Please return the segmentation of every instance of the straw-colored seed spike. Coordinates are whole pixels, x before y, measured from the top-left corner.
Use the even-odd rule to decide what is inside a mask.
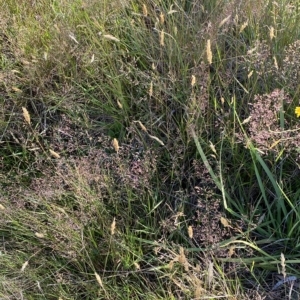
[[[285,261],[285,257],[283,253],[281,253],[281,265],[282,269],[281,272],[284,277],[285,279],[286,277],[286,268]]]
[[[114,149],[118,154],[119,150],[119,144],[117,139],[115,137],[112,142],[113,148],[114,146]]]
[[[140,265],[136,262],[134,262],[134,265],[136,270],[140,270]]]
[[[150,99],[152,97],[153,93],[153,82],[151,81],[149,89],[149,93]]]
[[[35,232],[35,236],[38,238],[42,238],[41,239],[45,238],[45,235],[43,233]]]
[[[121,103],[117,100],[117,104],[120,109],[123,109],[123,107]]]
[[[196,78],[193,74],[192,76],[191,81],[191,85],[193,88],[196,83]]]
[[[115,216],[111,225],[111,235],[114,235],[115,233],[116,223]]]
[[[175,36],[177,36],[178,30],[177,26],[175,26],[173,27],[174,35]]]
[[[184,248],[182,247],[180,247],[179,251],[179,255],[177,257],[177,261],[181,262],[179,263],[184,263],[186,259],[184,252]]]
[[[278,70],[278,65],[277,60],[275,56],[273,56],[274,65],[277,70]]]
[[[147,128],[143,125],[141,121],[134,121],[134,123],[138,123],[143,131],[147,132]]]
[[[196,286],[194,293],[194,298],[196,299],[200,299],[201,295],[202,296],[204,289],[200,286]]]
[[[247,74],[248,79],[252,77],[253,74],[253,70],[251,70],[248,74],[248,76]]]
[[[105,34],[107,35],[103,35],[103,37],[109,40],[115,41],[116,42],[120,42],[120,40],[112,35],[110,34]]]
[[[192,240],[193,236],[193,230],[192,226],[189,226],[188,229],[188,234],[189,238],[191,238]]]
[[[25,107],[22,107],[23,112],[23,116],[25,120],[28,125],[31,125],[30,115],[28,111]]]
[[[211,262],[209,262],[208,269],[208,281],[210,287],[213,279],[213,263]]]
[[[229,15],[219,23],[219,28],[223,26],[224,24],[228,22],[231,17],[231,15]]]
[[[160,44],[163,48],[165,46],[164,39],[164,31],[163,29],[160,33]]]
[[[211,149],[214,153],[215,154],[217,155],[217,153],[216,149],[214,145],[211,141],[209,141],[209,145]]]
[[[160,139],[155,136],[153,136],[149,134],[148,136],[152,139],[153,139],[159,143],[160,145],[164,146],[164,144]]]
[[[211,46],[211,42],[209,38],[207,41],[206,49],[207,59],[209,64],[212,64],[212,55]]]
[[[270,40],[274,40],[272,39],[275,38],[275,31],[273,26],[271,26],[270,29],[269,34]]]
[[[50,149],[49,150],[49,151],[52,157],[53,156],[55,158],[60,158],[60,155],[56,152]]]
[[[21,272],[24,272],[25,269],[28,265],[28,261],[27,261],[22,265]]]
[[[94,274],[98,283],[100,287],[104,289],[103,283],[100,276],[96,271]]]
[[[5,208],[1,203],[0,206],[0,210],[5,210]]]
[[[22,90],[15,86],[12,86],[11,88],[14,92],[19,93],[23,92],[22,91]]]
[[[147,7],[144,3],[143,5],[143,9],[142,7],[143,13],[143,14],[145,17],[148,16],[148,12]]]
[[[234,255],[235,251],[235,247],[233,246],[232,245],[229,249],[228,253],[228,257],[232,257]]]
[[[248,19],[247,21],[243,23],[240,29],[240,32],[241,34],[248,25]]]
[[[165,22],[165,18],[163,13],[161,12],[159,17],[161,25],[162,24],[166,23]]]

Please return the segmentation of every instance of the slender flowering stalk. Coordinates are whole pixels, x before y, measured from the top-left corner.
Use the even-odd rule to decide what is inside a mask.
[[[297,117],[300,117],[300,107],[296,107],[295,109],[295,113]]]

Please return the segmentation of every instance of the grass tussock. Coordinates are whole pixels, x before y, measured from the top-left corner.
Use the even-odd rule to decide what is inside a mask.
[[[299,299],[299,224],[300,220],[298,179],[300,142],[299,137],[299,17],[297,1],[178,1],[141,1],[135,0],[113,1],[18,1],[10,0],[0,5],[0,225],[0,299],[290,299]]]

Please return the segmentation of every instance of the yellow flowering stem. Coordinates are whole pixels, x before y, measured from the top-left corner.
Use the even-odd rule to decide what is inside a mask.
[[[300,107],[296,107],[295,109],[295,113],[297,117],[300,117]]]

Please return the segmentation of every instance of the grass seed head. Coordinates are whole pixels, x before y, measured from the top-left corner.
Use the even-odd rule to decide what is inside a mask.
[[[275,39],[275,31],[273,26],[270,27],[269,35],[271,42],[273,39],[274,37]]]
[[[143,9],[142,7],[143,14],[146,18],[148,16],[148,12],[147,7],[144,3],[143,5]]]
[[[60,155],[56,152],[50,149],[49,150],[49,151],[52,157],[53,156],[55,158],[60,158]]]
[[[23,116],[25,120],[28,125],[31,125],[31,121],[29,112],[28,111],[25,107],[22,107],[23,112]]]
[[[102,280],[100,276],[96,271],[94,274],[96,278],[96,280],[101,288],[104,288]]]
[[[108,34],[104,35],[103,36],[103,37],[109,40],[115,41],[116,42],[120,42],[120,40],[112,35]]]
[[[25,269],[28,265],[29,264],[27,260],[22,266],[21,271],[22,272],[24,272]]]
[[[165,46],[164,39],[164,31],[163,29],[160,33],[160,44],[163,48]]]
[[[115,216],[111,225],[111,235],[114,235],[115,233],[116,223],[115,218]]]
[[[211,43],[210,39],[207,40],[206,51],[207,59],[209,64],[212,64],[212,56],[213,58],[211,48]]]
[[[153,93],[153,82],[151,81],[149,89],[149,93],[150,99],[152,97]]]
[[[118,101],[120,100],[117,100],[117,104],[120,109],[124,109],[123,108],[122,104]]]
[[[163,13],[161,12],[159,17],[161,25],[162,24],[166,23],[165,22],[165,18]]]
[[[279,69],[276,57],[274,55],[273,57],[274,65],[277,71]]]
[[[191,84],[191,85],[193,88],[196,83],[196,79],[195,75],[192,75]]]
[[[248,21],[244,22],[241,26],[240,31],[241,34],[244,30],[248,25]]]
[[[138,123],[143,131],[147,132],[147,128],[143,125],[141,121],[135,121],[133,122]]]
[[[210,260],[208,267],[208,283],[210,287],[213,279],[213,264]]]
[[[193,236],[193,230],[192,226],[189,226],[188,229],[188,234],[189,238],[191,238],[192,240]]]
[[[286,277],[286,268],[285,261],[285,257],[283,253],[281,253],[281,265],[282,269],[281,272],[284,277],[285,279]]]
[[[119,144],[117,139],[115,137],[112,142],[113,147],[116,152],[118,153],[119,151]]]
[[[44,234],[37,232],[35,232],[35,236],[38,238],[42,238],[40,239],[45,238]]]

